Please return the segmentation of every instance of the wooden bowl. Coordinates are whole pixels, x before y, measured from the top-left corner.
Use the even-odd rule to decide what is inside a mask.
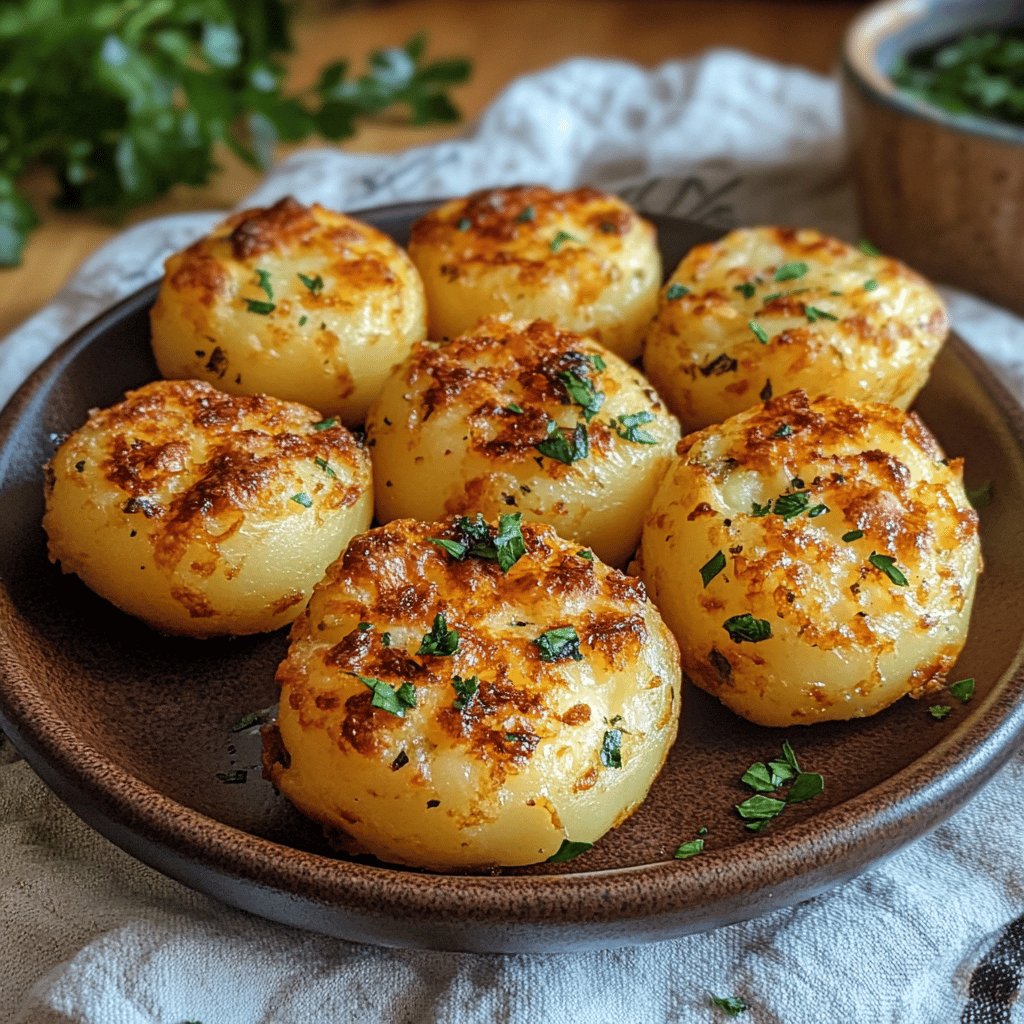
[[[917,49],[942,42],[972,29],[1024,24],[1023,0],[883,0],[864,11],[852,24],[845,38],[842,57],[844,106],[863,232],[874,244],[937,281],[962,287],[1024,314],[1024,134],[1024,130],[1002,122],[946,112],[899,89],[888,76],[897,59]]]

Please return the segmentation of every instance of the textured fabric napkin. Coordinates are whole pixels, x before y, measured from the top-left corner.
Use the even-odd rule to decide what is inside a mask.
[[[806,903],[704,935],[621,950],[583,954],[494,956],[382,950],[291,930],[222,906],[144,867],[83,826],[6,746],[0,751],[0,854],[0,1022],[96,1022],[100,1024],[266,1024],[312,1020],[376,1022],[701,1022],[727,1019],[708,994],[741,997],[750,1007],[739,1019],[753,1024],[847,1022],[930,1024],[1024,1021],[1015,1003],[1024,963],[1024,850],[1018,821],[1024,759],[1020,754],[953,820],[859,879]],[[287,193],[348,210],[399,200],[455,194],[488,185],[539,180],[563,188],[583,181],[618,190],[646,210],[676,213],[720,227],[771,222],[811,225],[856,239],[834,82],[722,50],[648,71],[623,63],[576,60],[512,83],[464,139],[388,157],[307,151],[280,165],[250,200],[267,203]],[[220,212],[166,218],[133,228],[91,257],[57,299],[0,344],[0,402],[67,333],[118,298],[157,276],[163,257],[211,225]],[[1024,322],[968,296],[946,291],[955,326],[993,365],[1018,396],[1024,399]]]

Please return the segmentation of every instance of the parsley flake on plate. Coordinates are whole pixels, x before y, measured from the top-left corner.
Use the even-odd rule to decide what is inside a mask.
[[[555,863],[567,862],[574,859],[592,848],[593,844],[585,842],[575,842],[564,838],[557,852],[548,858],[546,862]]]

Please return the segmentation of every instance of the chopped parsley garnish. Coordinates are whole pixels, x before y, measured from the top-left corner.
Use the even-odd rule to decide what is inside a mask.
[[[764,328],[758,321],[751,319],[748,323],[749,328],[761,344],[766,345],[769,343],[769,336]]]
[[[734,286],[734,290],[740,292],[745,299],[749,299],[756,293],[756,285],[751,282],[745,282],[738,285]]]
[[[824,779],[820,774],[801,771],[791,746],[785,741],[782,745],[783,757],[767,763],[756,762],[750,766],[741,778],[741,782],[755,790],[755,794],[736,806],[737,813],[745,820],[747,829],[753,831],[760,831],[766,823],[779,815],[787,805],[806,801],[822,793],[824,789]],[[778,795],[780,788],[788,784],[789,790]]]
[[[580,640],[574,627],[566,626],[552,629],[545,632],[531,642],[538,648],[540,660],[547,662],[556,662],[566,660],[584,660],[579,648]]]
[[[971,700],[974,695],[975,689],[975,679],[970,677],[958,681],[949,686],[949,690],[952,696],[953,696],[965,704]]]
[[[358,622],[357,628],[359,632],[365,632],[373,629],[374,628],[372,623],[364,621]]]
[[[479,684],[478,677],[472,676],[466,679],[456,675],[451,682],[456,694],[456,699],[452,702],[454,710],[461,712],[472,702],[479,692]]]
[[[576,552],[577,556],[585,559],[589,561],[594,561],[594,555],[590,550],[582,549]]]
[[[809,491],[798,491],[781,495],[774,500],[774,514],[781,516],[785,521],[800,515],[809,507]]]
[[[596,390],[590,381],[570,370],[566,370],[557,374],[557,378],[563,385],[570,400],[578,404],[583,412],[585,420],[589,421],[599,410],[605,401],[605,393]]]
[[[556,234],[550,243],[550,252],[557,253],[568,242],[573,242],[579,244],[581,240],[567,232],[560,230]]]
[[[336,478],[337,474],[331,466],[328,461],[317,456],[314,460],[315,465],[331,478]]]
[[[269,708],[260,711],[245,713],[229,728],[232,733],[242,732],[258,725],[263,725],[269,721],[273,712],[273,708]]]
[[[596,371],[604,371],[606,368],[606,363],[601,355],[596,353],[594,354],[590,354],[586,357]]]
[[[297,276],[301,283],[314,295],[319,295],[324,286],[324,282],[321,276],[318,274],[312,277],[299,273]]]
[[[386,648],[390,648],[392,640],[391,632],[385,631],[380,636],[382,645]]]
[[[373,692],[371,705],[399,717],[405,717],[406,708],[414,708],[417,704],[415,686],[405,681],[396,688],[378,678],[363,676],[356,673],[350,673]]]
[[[805,483],[801,477],[795,477],[791,479],[791,486],[796,489],[800,489],[804,487]]]
[[[726,558],[720,549],[714,556],[700,568],[700,574],[705,588],[717,575],[723,571],[726,566]]]
[[[766,620],[754,618],[750,612],[728,618],[722,625],[735,643],[747,642],[754,643],[762,642],[772,636],[771,624]]]
[[[605,767],[620,769],[622,765],[621,752],[621,739],[622,733],[620,729],[605,730],[600,755],[601,764]]]
[[[478,512],[476,518],[461,517],[456,523],[455,528],[461,540],[453,540],[445,538],[428,538],[428,542],[442,548],[457,561],[463,560],[467,555],[497,562],[505,574],[527,552],[521,529],[522,513],[504,514],[499,517],[499,525],[496,535],[492,538],[491,529]]]
[[[305,325],[308,321],[308,316],[304,314],[299,317],[298,324],[300,327]]]
[[[872,278],[865,281],[863,285],[863,289],[870,292],[876,290],[879,286],[879,282],[875,279]]]
[[[782,264],[777,270],[774,276],[774,280],[779,282],[797,279],[804,276],[808,270],[808,265],[802,261],[793,261]]]
[[[423,636],[417,655],[450,656],[458,649],[459,641],[459,631],[448,629],[446,615],[442,612],[438,612],[434,619],[431,631]]]
[[[696,839],[683,843],[677,848],[674,854],[674,859],[678,859],[682,860],[689,859],[704,852],[704,838],[696,838]]]
[[[332,417],[313,424],[313,429],[317,431],[323,431],[337,426],[339,420],[335,417]]]
[[[653,422],[655,418],[653,414],[645,410],[630,414],[619,416],[612,424],[620,438],[635,443],[652,445],[657,443],[657,439],[648,431],[640,429],[640,425]]]
[[[554,863],[566,862],[572,860],[591,849],[593,845],[592,843],[571,841],[564,838],[558,851],[547,859],[547,862]]]
[[[810,508],[807,513],[809,518],[814,518],[823,514],[826,514],[829,510],[828,506],[824,504],[819,504]]]
[[[768,515],[771,511],[772,503],[770,499],[769,502],[763,505],[760,504],[756,501],[752,503],[752,515],[755,517],[762,517]]]
[[[535,218],[535,211],[533,205],[528,205],[517,215],[516,220],[519,222],[532,222]]]
[[[908,586],[908,581],[906,577],[895,564],[895,560],[892,556],[878,554],[873,551],[869,556],[868,561],[874,566],[881,571],[897,586]]]
[[[794,431],[791,425],[787,423],[781,423],[772,436],[778,438],[785,438],[793,435]]]
[[[928,708],[929,713],[933,719],[941,721],[948,717],[952,711],[952,707],[947,705],[933,705]]]
[[[841,540],[846,543],[849,543],[862,538],[864,535],[863,531],[858,529],[854,529],[843,534]]]
[[[562,429],[557,422],[549,418],[547,422],[545,439],[534,445],[541,454],[568,465],[589,457],[589,439],[585,423],[580,423],[569,433]]]
[[[272,287],[270,283],[270,275],[268,271],[262,269],[258,269],[254,272],[256,273],[258,286],[266,295],[268,300],[272,300],[274,296]]]
[[[979,509],[987,506],[991,503],[993,487],[991,480],[985,482],[976,488],[965,488],[965,492],[968,500],[974,509]]]
[[[275,303],[260,300],[246,299],[247,311],[251,313],[262,315],[268,315],[276,309]]]
[[[880,256],[882,255],[881,251],[872,243],[866,239],[862,239],[857,244],[857,248],[863,253],[870,256]]]
[[[811,305],[805,305],[804,310],[807,320],[812,323],[822,319],[832,321],[838,321],[839,318],[835,315],[818,307]]]
[[[510,403],[504,407],[505,411],[515,415],[522,415],[524,411],[522,407],[516,403]]]
[[[666,297],[667,301],[675,301],[690,293],[690,289],[679,283],[672,283],[669,287],[666,293]]]
[[[296,494],[291,496],[290,500],[303,507],[309,509],[313,504],[312,498],[305,492],[299,492]]]
[[[463,232],[467,231],[471,227],[471,223],[470,219],[464,217],[459,219],[456,226],[458,231]]]
[[[734,1017],[744,1012],[749,1008],[747,1003],[743,999],[733,996],[717,996],[712,994],[709,997],[711,1004],[715,1007],[724,1010],[729,1017]]]
[[[247,770],[241,769],[216,773],[216,778],[221,782],[227,784],[244,784],[247,780]]]

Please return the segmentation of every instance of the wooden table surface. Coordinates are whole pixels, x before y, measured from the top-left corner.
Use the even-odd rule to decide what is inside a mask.
[[[297,21],[290,82],[298,88],[310,82],[323,64],[344,57],[360,70],[369,51],[382,46],[399,45],[421,29],[428,33],[430,56],[468,56],[474,61],[473,79],[453,94],[468,121],[473,119],[514,76],[578,55],[624,58],[647,65],[721,46],[740,48],[765,57],[827,73],[833,68],[843,30],[862,4],[829,0],[544,0],[396,0],[387,4],[351,8],[306,0]],[[90,214],[56,211],[46,205],[53,187],[41,176],[30,181],[30,192],[44,223],[30,238],[22,268],[0,271],[0,338],[53,296],[85,257],[120,229]],[[204,189],[179,188],[159,202],[135,211],[128,223],[183,210],[227,209],[242,200],[258,181],[259,174],[225,153],[220,174]],[[422,129],[376,125],[367,127],[345,145],[355,151],[392,151],[458,134],[460,126]]]

